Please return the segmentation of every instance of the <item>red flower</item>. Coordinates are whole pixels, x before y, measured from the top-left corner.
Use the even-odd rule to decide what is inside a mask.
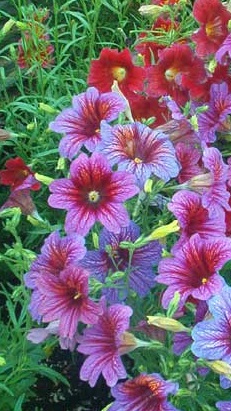
[[[153,123],[149,124],[149,127],[153,128],[165,123],[167,119],[171,117],[168,108],[160,102],[158,98],[136,93],[129,93],[127,96],[133,117],[135,121],[140,121],[154,117]]]
[[[12,191],[26,189],[30,189],[35,191],[40,189],[40,183],[34,178],[34,174],[32,171],[24,162],[21,157],[15,157],[17,158],[7,160],[5,164],[6,170],[0,170],[0,184],[10,186]]]
[[[196,33],[192,35],[192,39],[197,43],[196,50],[197,54],[201,57],[204,57],[217,51],[222,43],[225,39],[228,34],[227,22],[231,19],[231,14],[225,7],[220,0],[196,0],[194,4],[193,11],[194,18],[200,23],[200,28]]]
[[[192,83],[195,84],[199,84],[205,80],[206,74],[203,62],[202,60],[195,56],[191,48],[185,44],[176,44],[160,52],[160,57],[158,62],[155,66],[148,68],[148,92],[157,97],[165,95],[169,95],[180,105],[184,105],[188,100],[188,91]]]
[[[54,47],[50,43],[50,39],[48,34],[40,34],[37,39],[33,34],[28,31],[26,31],[23,36],[19,41],[18,48],[18,58],[17,62],[20,68],[29,68],[36,64],[44,68],[48,67],[53,64],[54,60],[52,55],[54,51]]]
[[[135,66],[132,61],[132,56],[129,50],[125,49],[120,52],[117,50],[113,50],[108,48],[104,48],[101,52],[98,60],[93,60],[91,63],[90,72],[88,78],[88,84],[91,86],[95,86],[98,90],[102,92],[106,92],[110,91],[113,84],[114,80],[116,80],[121,90],[125,95],[127,91],[138,91],[143,89],[143,84],[145,77],[145,72],[144,68]]]

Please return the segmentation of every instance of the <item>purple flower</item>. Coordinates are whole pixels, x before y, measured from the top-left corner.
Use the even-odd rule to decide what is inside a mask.
[[[224,283],[223,278],[217,273],[227,261],[231,259],[231,240],[225,237],[220,237],[209,240],[202,239],[198,234],[194,234],[171,258],[163,258],[159,265],[159,274],[156,278],[156,281],[169,286],[163,295],[162,305],[166,308],[177,290],[180,294],[180,308],[184,305],[189,296],[201,300],[206,300],[221,290]]]
[[[220,152],[217,148],[213,147],[209,147],[204,150],[202,159],[205,170],[205,174],[200,174],[193,177],[185,183],[180,186],[182,188],[188,188],[201,194],[202,198],[202,206],[208,209],[209,214],[215,213],[218,215],[225,210],[230,211],[231,209],[229,203],[230,194],[227,189],[226,185],[228,177],[228,172],[229,166],[223,162],[222,156]]]
[[[49,322],[59,320],[59,326],[58,333],[60,337],[67,337],[72,339],[77,330],[77,326],[79,321],[86,324],[93,324],[98,321],[98,317],[102,312],[101,305],[94,302],[88,296],[88,281],[89,273],[84,269],[73,266],[69,266],[61,272],[58,277],[52,274],[47,273],[37,278],[36,285],[42,298],[38,306],[38,312],[42,317],[42,322]]]
[[[213,213],[210,216],[207,209],[202,206],[202,199],[200,194],[186,190],[182,190],[173,195],[171,202],[168,205],[168,209],[174,214],[178,221],[181,229],[181,237],[174,246],[173,249],[179,248],[194,234],[198,233],[202,239],[209,239],[212,237],[225,236],[226,229],[225,214],[222,210],[219,215]]]
[[[23,215],[30,215],[35,217],[35,219],[38,215],[35,204],[34,203],[31,197],[30,193],[30,189],[24,189],[22,190],[18,190],[11,192],[5,203],[0,207],[0,211],[1,211],[8,208],[19,207]]]
[[[106,158],[102,154],[94,153],[89,159],[86,154],[82,154],[70,164],[70,178],[65,178],[54,181],[49,186],[52,193],[48,200],[49,205],[55,208],[64,209],[68,211],[66,216],[65,229],[67,233],[76,232],[82,235],[86,235],[97,220],[100,222],[110,231],[119,232],[121,228],[129,225],[129,218],[128,213],[122,203],[137,194],[139,190],[134,181],[134,177],[131,173],[119,171],[112,171]]]
[[[201,140],[207,143],[213,143],[216,139],[216,131],[220,131],[224,128],[227,117],[231,112],[231,95],[229,92],[227,83],[223,83],[219,84],[212,84],[210,91],[210,98],[209,107],[207,111],[199,115],[198,122],[199,133]]]
[[[192,337],[194,341],[191,348],[192,352],[198,357],[204,358],[208,360],[222,360],[231,365],[231,288],[226,285],[216,295],[209,299],[208,304],[209,310],[212,315],[212,319],[202,321],[195,326],[192,331]]]
[[[223,64],[225,60],[224,57],[224,56],[227,52],[230,59],[231,57],[231,34],[229,34],[225,39],[221,46],[220,47],[217,51],[215,55],[215,59],[221,64]]]
[[[106,308],[104,306],[104,312],[99,318],[98,323],[85,329],[83,336],[80,337],[80,344],[77,348],[77,351],[89,356],[85,361],[80,370],[80,378],[84,381],[88,381],[91,387],[95,386],[97,380],[102,372],[108,386],[113,387],[120,378],[125,378],[127,374],[122,362],[120,356],[136,348],[135,340],[132,334],[126,332],[129,327],[129,319],[132,314],[132,309],[128,306],[116,304]]]
[[[110,303],[125,299],[130,288],[134,290],[142,297],[148,293],[155,282],[155,278],[153,270],[153,264],[157,265],[161,257],[161,245],[156,241],[149,242],[149,244],[135,250],[130,261],[129,255],[129,251],[120,247],[121,241],[129,241],[133,242],[139,237],[140,233],[139,227],[135,223],[130,222],[129,226],[121,229],[118,234],[114,234],[104,229],[101,232],[99,240],[99,251],[88,251],[85,257],[79,264],[91,272],[91,274],[104,283],[110,274],[119,271],[124,272],[124,277],[116,281],[115,288],[105,288],[104,291]]]
[[[68,108],[62,111],[53,122],[51,122],[49,126],[51,130],[60,133],[65,133],[65,135],[60,142],[59,149],[61,156],[71,159],[77,154],[83,145],[90,151],[93,151],[100,140],[100,124],[101,120],[111,121],[116,119],[118,117],[119,113],[125,110],[125,101],[115,92],[101,93],[94,87],[91,87],[85,92],[73,97],[72,103],[74,108]]]
[[[216,404],[217,409],[220,411],[231,411],[231,401],[218,401]]]
[[[69,235],[65,237],[60,237],[59,231],[55,231],[47,237],[41,249],[41,253],[32,264],[29,272],[25,274],[24,279],[26,286],[30,288],[36,288],[36,279],[41,275],[49,273],[58,276],[63,269],[69,265],[76,265],[77,262],[83,258],[86,252],[86,249],[84,245],[85,239],[79,235],[75,234]]]
[[[167,396],[170,394],[175,394],[178,390],[178,384],[170,381],[165,381],[160,375],[155,373],[151,374],[142,373],[136,377],[123,383],[120,383],[111,389],[111,394],[115,397],[115,401],[108,409],[108,411],[179,411],[172,404],[167,401]]]
[[[174,148],[167,134],[153,130],[143,124],[136,122],[126,125],[117,125],[113,127],[109,126],[106,122],[102,122],[101,128],[102,142],[98,147],[102,152],[106,154],[112,165],[118,164],[118,170],[126,170],[132,172],[136,177],[138,184],[142,187],[147,179],[152,175],[158,177],[166,182],[170,179],[177,176],[179,172],[179,164],[176,158]]]

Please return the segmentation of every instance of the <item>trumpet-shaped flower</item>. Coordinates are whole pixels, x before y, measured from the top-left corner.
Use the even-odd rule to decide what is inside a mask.
[[[224,283],[224,279],[219,275],[219,271],[227,261],[231,259],[231,240],[225,237],[219,237],[212,239],[202,239],[199,234],[194,234],[179,250],[178,247],[173,257],[162,259],[159,265],[159,274],[156,278],[157,282],[168,285],[168,289],[164,292],[162,302],[164,308],[166,308],[177,290],[180,294],[180,306],[182,307],[190,296],[196,299],[205,301],[220,291]]]
[[[199,22],[200,26],[196,33],[192,34],[192,40],[196,42],[196,52],[200,57],[204,57],[214,53],[218,50],[220,46],[225,39],[228,34],[228,28],[227,26],[228,22],[231,18],[231,14],[223,4],[220,0],[195,0],[193,8],[193,15],[195,19]]]
[[[192,331],[192,337],[194,341],[191,348],[192,352],[198,357],[204,358],[208,360],[221,360],[231,365],[231,289],[229,286],[225,285],[219,292],[208,301],[209,310],[212,315],[211,319],[202,321],[195,326]],[[230,380],[228,384],[223,375],[221,382],[224,389],[230,386]]]
[[[88,281],[89,273],[84,269],[73,266],[69,266],[60,273],[58,277],[49,273],[39,276],[36,281],[36,286],[42,297],[38,306],[38,311],[42,318],[43,322],[59,321],[58,333],[60,337],[69,338],[73,338],[77,330],[78,321],[88,324],[93,324],[97,322],[99,316],[102,312],[101,304],[99,304],[91,300],[88,296]]]
[[[12,191],[28,189],[33,190],[39,190],[41,186],[39,182],[34,178],[34,173],[25,163],[22,158],[18,157],[7,160],[5,164],[6,170],[0,170],[0,184],[10,186]]]
[[[45,273],[48,273],[59,277],[60,272],[69,265],[76,265],[78,261],[82,259],[86,253],[86,249],[84,245],[84,238],[76,234],[72,234],[65,237],[60,237],[59,231],[55,231],[47,237],[44,244],[41,249],[41,253],[32,264],[28,273],[25,274],[24,279],[26,286],[30,288],[36,288],[36,279]]]
[[[101,120],[111,121],[116,119],[118,117],[119,113],[125,110],[125,102],[118,94],[113,92],[105,93],[100,93],[95,87],[91,87],[85,92],[73,97],[72,104],[72,108],[64,109],[49,126],[50,129],[56,132],[65,134],[65,136],[60,140],[59,151],[62,156],[71,159],[77,154],[83,145],[90,151],[93,151],[100,140],[100,124]]]
[[[132,56],[129,49],[125,49],[120,52],[115,49],[104,48],[101,52],[98,60],[91,60],[90,72],[88,78],[88,84],[95,87],[102,92],[106,92],[110,91],[114,81],[116,80],[122,92],[126,95],[126,92],[137,91],[142,91],[145,77],[145,72],[144,68],[135,66],[132,61]]]
[[[122,362],[120,356],[136,348],[135,339],[131,334],[127,333],[129,326],[129,319],[132,314],[132,309],[128,306],[116,304],[106,308],[105,305],[103,314],[99,318],[98,323],[85,329],[83,335],[79,338],[80,343],[76,350],[82,353],[89,356],[88,357],[83,364],[80,371],[80,378],[84,381],[89,381],[90,387],[94,387],[101,373],[105,379],[108,386],[113,387],[120,378],[125,378],[127,375],[126,371]]]
[[[105,123],[102,124],[102,142],[99,147],[108,158],[112,165],[117,164],[120,170],[126,170],[132,172],[136,177],[138,184],[142,187],[148,178],[153,175],[167,182],[171,178],[176,177],[179,172],[179,165],[176,159],[174,147],[166,134],[153,130],[141,123],[136,122],[128,125],[118,125],[111,127]]]
[[[214,214],[209,215],[208,210],[202,206],[202,201],[201,196],[197,193],[186,190],[182,190],[173,195],[171,202],[168,205],[168,209],[172,212],[178,220],[181,230],[181,236],[178,242],[174,246],[175,250],[177,245],[177,247],[181,247],[192,235],[198,233],[202,239],[209,239],[212,237],[225,236],[226,231],[225,214],[226,213],[222,212],[218,215]]]
[[[177,44],[177,43],[159,52],[159,59],[157,64],[148,68],[148,93],[157,97],[169,95],[180,105],[184,105],[188,99],[188,92],[192,84],[195,88],[195,84],[199,84],[203,82],[206,76],[203,61],[195,55],[190,47],[185,44]]]
[[[133,379],[125,381],[124,383],[120,383],[111,389],[111,393],[115,399],[114,403],[108,408],[108,411],[179,411],[172,404],[167,401],[167,396],[170,394],[175,394],[178,390],[178,384],[170,381],[165,381],[160,375],[155,373],[151,374],[142,373]]]
[[[209,106],[208,110],[200,114],[198,118],[198,127],[199,135],[202,141],[206,143],[211,143],[215,141],[217,137],[215,132],[225,130],[227,117],[231,114],[231,93],[229,92],[228,85],[224,82],[220,84],[213,84],[210,89],[210,97]]]
[[[231,411],[231,401],[218,401],[216,404],[217,409],[220,411]]]
[[[49,205],[55,208],[66,209],[67,213],[65,225],[66,232],[76,232],[82,235],[87,234],[96,221],[100,222],[110,231],[119,232],[121,228],[129,225],[129,217],[127,212],[122,203],[137,194],[139,190],[134,181],[134,177],[131,173],[120,171],[112,171],[106,158],[102,154],[95,153],[89,158],[86,154],[82,154],[70,164],[70,178],[65,178],[52,182],[50,186],[51,194],[48,201]]]
[[[148,293],[155,282],[155,276],[153,270],[153,266],[158,264],[161,257],[161,245],[156,241],[152,241],[148,244],[135,250],[130,260],[128,249],[121,248],[119,244],[123,241],[134,242],[139,237],[140,233],[139,227],[135,223],[131,222],[128,227],[122,228],[118,234],[114,234],[104,229],[101,231],[99,241],[99,251],[88,251],[85,257],[79,264],[87,269],[94,276],[100,281],[105,282],[109,275],[117,271],[124,272],[124,276],[118,280],[116,280],[115,287],[111,288],[105,288],[104,292],[107,298],[110,303],[125,299],[129,289],[136,291],[139,296],[144,296]]]

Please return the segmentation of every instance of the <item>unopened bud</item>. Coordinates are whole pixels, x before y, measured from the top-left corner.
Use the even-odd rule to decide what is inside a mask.
[[[178,232],[180,229],[179,225],[177,220],[173,220],[172,222],[166,225],[159,227],[152,232],[147,238],[147,240],[151,241],[152,240],[156,240],[165,237],[170,234],[176,232]]]
[[[225,361],[219,360],[215,360],[217,361],[211,361],[206,362],[206,365],[210,368],[215,372],[219,374],[225,375],[226,377],[231,379],[231,366],[227,363]]]
[[[183,332],[183,331],[187,332],[191,331],[186,327],[178,321],[174,319],[166,317],[158,316],[159,315],[155,316],[147,316],[147,320],[148,324],[151,324],[168,331],[177,332]]]
[[[55,114],[59,113],[59,110],[58,110],[47,104],[43,103],[39,103],[39,110],[46,112],[50,114]]]

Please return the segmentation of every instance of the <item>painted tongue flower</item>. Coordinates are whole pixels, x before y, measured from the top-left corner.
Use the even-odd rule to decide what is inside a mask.
[[[10,186],[11,190],[12,191],[28,189],[33,190],[39,190],[41,186],[39,182],[34,178],[34,173],[25,163],[22,158],[18,157],[7,160],[5,164],[6,170],[0,170],[0,184]]]
[[[167,135],[161,132],[157,132],[138,122],[126,125],[118,125],[111,127],[104,122],[101,127],[102,137],[102,142],[99,147],[108,158],[112,165],[118,164],[118,170],[126,170],[132,172],[136,177],[138,185],[142,187],[148,178],[153,175],[167,182],[171,178],[176,177],[179,172],[179,166],[175,156],[175,150]]]
[[[220,411],[231,411],[231,401],[218,401],[216,404],[217,409]]]
[[[178,384],[170,381],[165,381],[160,375],[155,373],[151,374],[142,373],[136,377],[123,383],[120,383],[111,389],[111,394],[115,397],[115,401],[108,409],[108,411],[179,411],[172,404],[167,401],[167,396],[170,394],[175,394],[178,390]]]
[[[203,174],[196,175],[186,182],[179,187],[186,189],[190,189],[199,193],[202,197],[202,206],[208,209],[210,213],[215,213],[219,214],[225,210],[230,211],[229,201],[230,195],[227,189],[228,171],[229,166],[223,162],[222,156],[220,152],[217,148],[213,147],[209,147],[204,150],[202,159],[205,170]]]
[[[110,91],[115,79],[118,83],[119,87],[124,94],[129,91],[142,91],[145,77],[145,72],[144,68],[135,66],[132,61],[132,56],[129,49],[125,49],[120,52],[115,49],[104,48],[101,52],[98,60],[92,60],[90,68],[90,72],[88,78],[88,84],[91,86],[95,86],[98,90],[102,92],[106,92]]]
[[[216,131],[221,131],[226,130],[226,122],[227,118],[231,113],[231,94],[228,89],[228,85],[224,82],[220,84],[213,84],[210,89],[210,97],[209,106],[208,110],[203,113],[199,114],[198,121],[199,135],[202,141],[206,143],[211,143],[215,141],[217,137],[216,135]],[[230,124],[228,128],[230,132]]]
[[[77,265],[77,262],[83,258],[86,252],[86,249],[84,245],[84,238],[76,234],[72,234],[65,237],[60,237],[59,231],[55,231],[47,237],[41,249],[41,253],[32,264],[29,271],[25,274],[24,279],[26,286],[30,288],[36,288],[36,280],[39,276],[44,274],[44,273],[53,275],[58,276],[62,270],[66,268],[69,265]]]
[[[100,124],[101,120],[105,120],[109,122],[116,119],[120,113],[126,108],[124,100],[116,93],[112,92],[104,93],[100,93],[95,87],[91,87],[85,92],[73,97],[72,104],[73,107],[65,109],[58,115],[54,121],[50,123],[49,128],[54,131],[59,133],[63,133],[66,135],[60,140],[59,151],[62,156],[71,159],[79,152],[83,145],[90,151],[93,151],[98,143],[101,139],[100,134]]]
[[[204,57],[216,52],[228,34],[228,28],[227,26],[228,22],[231,18],[231,14],[223,4],[220,0],[195,0],[193,8],[193,15],[195,19],[200,23],[200,27],[196,33],[192,35],[192,40],[196,42],[196,52],[200,57]]]
[[[84,259],[79,264],[90,271],[92,276],[103,282],[111,275],[109,274],[118,271],[124,272],[124,277],[115,281],[115,288],[106,288],[102,290],[110,303],[117,302],[126,298],[129,290],[135,290],[139,296],[144,296],[148,293],[155,282],[155,276],[153,270],[153,264],[157,265],[160,259],[162,246],[155,240],[146,245],[135,250],[130,261],[128,250],[120,248],[121,241],[129,241],[134,242],[140,235],[139,227],[135,223],[130,222],[129,226],[121,229],[118,234],[114,234],[106,230],[105,228],[101,231],[99,241],[99,251],[88,251]]]
[[[120,356],[131,351],[136,348],[136,342],[135,337],[127,332],[129,325],[129,319],[132,314],[132,310],[129,306],[116,304],[106,308],[105,305],[103,314],[99,318],[98,322],[91,327],[85,328],[83,335],[79,339],[80,345],[76,348],[79,352],[89,356],[82,365],[80,372],[80,378],[84,381],[88,381],[91,387],[94,387],[101,373],[105,379],[108,386],[113,387],[120,378],[125,378],[127,374],[122,362]]]
[[[172,200],[168,204],[168,209],[174,214],[178,221],[181,229],[181,236],[179,240],[174,245],[174,250],[178,247],[180,247],[194,234],[198,233],[202,239],[209,239],[212,237],[225,236],[226,228],[225,217],[225,213],[222,211],[219,215],[215,214],[210,215],[207,209],[202,206],[201,196],[197,193],[186,190],[182,190],[173,195]]]
[[[93,324],[97,322],[99,316],[102,312],[101,304],[97,304],[88,297],[88,281],[89,273],[84,269],[73,266],[68,266],[57,276],[47,273],[36,278],[36,286],[42,298],[38,307],[38,311],[42,318],[42,322],[47,322],[59,320],[59,324],[58,333],[60,337],[64,337],[73,338],[77,330],[78,321],[88,324]]]
[[[48,200],[49,205],[55,208],[64,209],[68,210],[66,218],[65,227],[67,233],[76,232],[82,235],[87,234],[96,221],[100,222],[110,231],[115,232],[119,232],[121,228],[129,225],[129,218],[128,213],[122,203],[137,194],[139,190],[134,181],[134,177],[131,173],[120,171],[112,171],[106,158],[102,154],[95,153],[89,158],[86,154],[82,154],[70,164],[70,178],[65,178],[52,182],[49,187],[52,193]]]
[[[188,92],[190,89],[191,85],[200,84],[205,80],[206,74],[203,61],[196,56],[188,45],[176,43],[160,52],[159,59],[157,64],[148,68],[148,94],[157,97],[169,95],[180,105],[184,105],[188,100]]]
[[[231,259],[231,240],[225,237],[219,237],[212,239],[202,239],[199,234],[194,234],[181,248],[177,250],[171,258],[163,258],[159,265],[159,274],[156,278],[157,282],[168,285],[167,289],[164,293],[162,303],[164,308],[167,308],[170,301],[177,290],[180,294],[180,306],[182,307],[187,300],[189,296],[201,300],[206,300],[217,293],[222,288],[224,281],[218,272],[227,261]]]
[[[193,328],[192,337],[194,341],[191,348],[192,352],[197,356],[209,360],[221,360],[231,365],[231,289],[229,286],[225,285],[219,292],[208,301],[209,310],[212,315],[211,319],[200,322]],[[221,379],[221,384],[223,388],[230,387],[231,383],[223,376]],[[228,407],[223,409],[227,411]]]

